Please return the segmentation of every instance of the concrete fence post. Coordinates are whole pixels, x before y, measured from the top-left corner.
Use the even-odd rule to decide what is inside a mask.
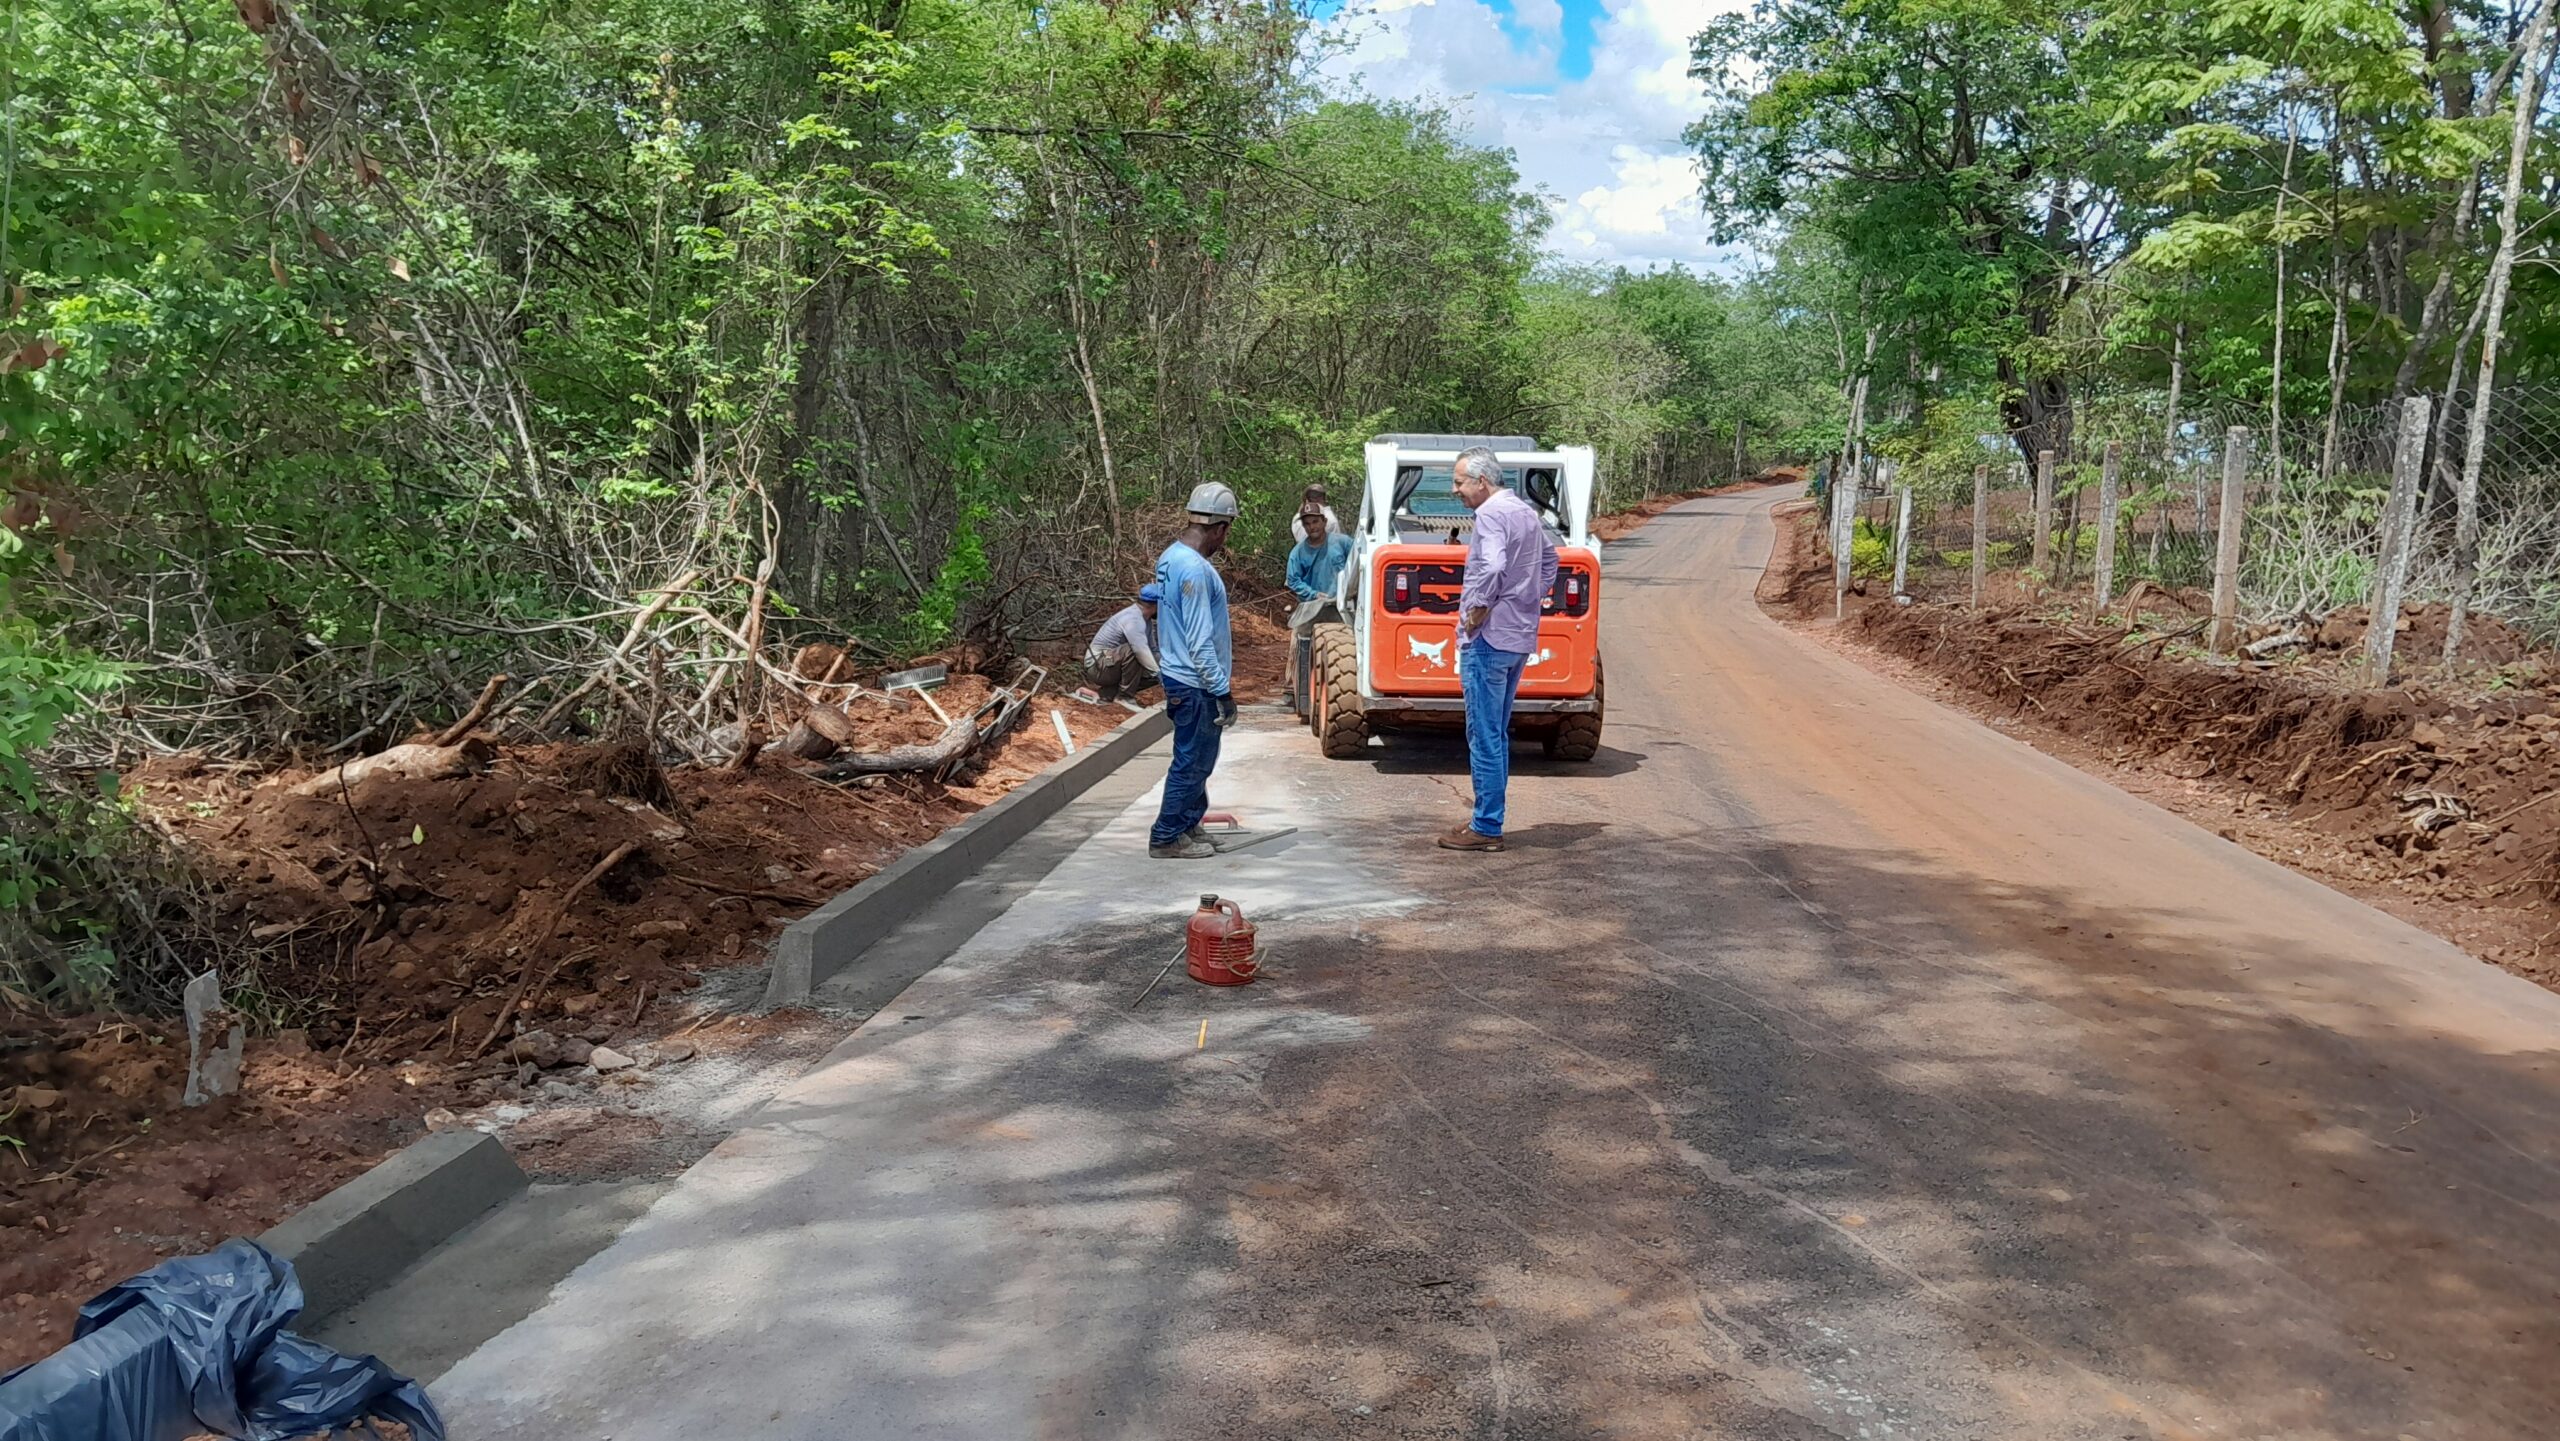
[[[1987,550],[1989,542],[1989,468],[1988,464],[1977,466],[1974,476],[1972,526],[1971,573],[1971,605],[1977,609],[1984,603],[1987,574]]]
[[[1854,464],[1844,468],[1833,490],[1833,535],[1835,586],[1835,619],[1845,618],[1845,599],[1851,580],[1856,513],[1861,489],[1860,485],[1862,465]]]
[[[2252,430],[2243,426],[2232,426],[2226,434],[2209,641],[2209,649],[2218,656],[2231,653],[2237,643],[2238,583],[2245,519],[2245,487],[2250,455]]]
[[[2112,602],[2118,526],[2119,491],[2123,448],[2121,441],[2109,441],[2104,448],[2100,477],[2094,570],[2095,606],[2102,614]]]
[[[1895,539],[1893,595],[1897,602],[1908,599],[1907,577],[1913,497],[1910,487],[1905,483],[1898,488],[1898,508]]]
[[[2038,451],[2034,484],[2034,534],[2031,551],[2031,567],[2042,581],[2050,582],[2054,573],[2052,569],[2051,539],[2057,452],[2051,448]]]
[[[2365,683],[2377,687],[2388,683],[2400,608],[2414,549],[2416,515],[2431,417],[2431,398],[2415,394],[2403,402],[2391,486],[2383,518],[2380,556],[2369,602],[2369,619],[2362,666]]]

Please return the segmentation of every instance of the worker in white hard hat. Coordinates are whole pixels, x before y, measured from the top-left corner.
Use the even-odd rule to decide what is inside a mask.
[[[1218,757],[1222,733],[1237,717],[1231,693],[1232,645],[1226,588],[1211,559],[1222,550],[1239,509],[1234,492],[1224,484],[1204,481],[1189,496],[1186,528],[1162,553],[1154,576],[1161,593],[1158,609],[1159,658],[1168,714],[1174,723],[1173,754],[1158,815],[1150,832],[1150,855],[1157,858],[1206,858],[1216,851],[1200,824],[1208,809],[1207,784]]]

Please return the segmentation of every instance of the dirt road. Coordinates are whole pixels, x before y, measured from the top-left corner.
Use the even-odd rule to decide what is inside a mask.
[[[1273,719],[1235,735],[1216,798],[1301,834],[1262,851],[1179,868],[1140,857],[1141,800],[688,1176],[639,1225],[436,1386],[461,1438],[826,1437],[2150,1438],[2520,1438],[2560,1434],[2560,999],[2074,772],[1785,633],[1750,601],[1770,535],[1765,492],[1684,505],[1609,552],[1608,746],[1589,768],[1523,766],[1510,853],[1477,859],[1427,849],[1467,790],[1456,746],[1408,741],[1336,764]],[[1132,1011],[1197,890],[1232,893],[1263,926],[1271,977],[1239,993],[1181,982]]]

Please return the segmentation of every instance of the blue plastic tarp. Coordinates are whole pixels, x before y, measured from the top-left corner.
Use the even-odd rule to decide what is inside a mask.
[[[303,1308],[303,1292],[289,1265],[255,1242],[236,1239],[203,1256],[174,1258],[107,1290],[81,1308],[72,1343],[53,1356],[0,1378],[0,1441],[173,1441],[205,1431],[247,1441],[288,1441],[376,1420],[404,1423],[416,1441],[444,1441],[443,1424],[421,1388],[369,1356],[350,1358],[285,1330]]]

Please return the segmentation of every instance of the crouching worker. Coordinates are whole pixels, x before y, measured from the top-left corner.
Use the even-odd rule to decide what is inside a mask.
[[[1077,698],[1092,703],[1111,703],[1125,694],[1134,697],[1156,684],[1161,668],[1153,636],[1162,589],[1152,581],[1139,591],[1136,601],[1111,615],[1093,636],[1081,665],[1087,685],[1077,692]]]

